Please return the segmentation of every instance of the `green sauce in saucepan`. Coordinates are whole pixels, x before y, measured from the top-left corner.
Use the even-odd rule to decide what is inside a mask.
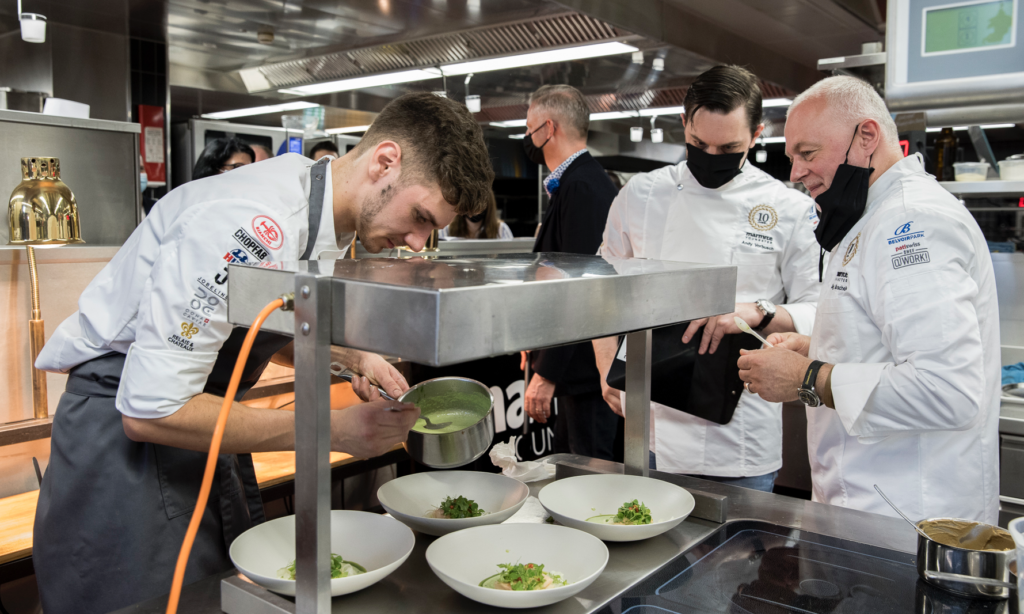
[[[456,392],[449,392],[443,394],[433,395],[415,402],[420,409],[421,415],[429,417],[432,424],[440,424],[450,422],[448,426],[437,430],[427,429],[425,423],[422,419],[418,420],[412,430],[423,433],[431,434],[441,434],[459,431],[474,425],[486,415],[490,407],[487,399],[478,394],[471,394]]]

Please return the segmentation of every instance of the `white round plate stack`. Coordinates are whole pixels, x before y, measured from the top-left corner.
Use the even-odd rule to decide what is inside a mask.
[[[609,557],[608,550],[604,543],[591,535],[570,528],[551,525],[522,523],[478,527],[452,533],[438,539],[426,550],[426,560],[437,576],[450,587],[464,596],[480,603],[504,608],[528,608],[549,605],[572,597],[586,588],[603,572]],[[511,591],[480,587],[480,582],[500,571],[498,564],[544,564],[545,570],[560,575],[569,583],[565,586],[531,591]]]
[[[651,478],[613,474],[579,476],[558,480],[543,488],[538,497],[545,510],[560,524],[587,532],[605,541],[636,541],[651,538],[672,529],[684,520],[693,510],[695,503],[693,496],[683,488],[664,481]],[[587,522],[588,518],[600,515],[616,514],[620,506],[636,498],[651,510],[652,524],[627,526]]]
[[[430,535],[439,536],[467,528],[502,523],[517,512],[529,496],[529,489],[524,483],[500,474],[465,471],[436,471],[408,475],[385,483],[378,491],[378,498],[382,506],[395,518],[414,530]],[[474,501],[487,513],[479,517],[461,519],[427,518],[426,515],[448,497],[462,496]]]
[[[331,514],[331,552],[363,566],[368,573],[331,579],[331,595],[337,596],[359,591],[383,579],[400,566],[410,555],[415,544],[415,537],[411,530],[394,519],[378,514],[356,511],[333,510]],[[238,570],[252,581],[276,593],[294,596],[296,591],[296,581],[280,578],[277,571],[295,561],[295,516],[291,515],[266,522],[246,531],[233,542],[229,550],[230,558]]]

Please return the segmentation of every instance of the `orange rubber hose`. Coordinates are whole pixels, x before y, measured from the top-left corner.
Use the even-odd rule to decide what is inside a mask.
[[[284,305],[284,300],[279,298],[264,307],[254,321],[245,338],[237,359],[214,430],[201,487],[194,511],[180,551],[176,565],[166,613],[176,614],[188,560],[209,496],[216,467],[216,463],[226,425],[247,359],[256,335],[267,317],[275,310]]]

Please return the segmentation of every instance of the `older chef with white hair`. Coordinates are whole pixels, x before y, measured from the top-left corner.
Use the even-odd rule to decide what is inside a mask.
[[[740,375],[751,391],[773,401],[801,400],[807,405],[809,450],[814,500],[883,514],[896,515],[872,488],[877,483],[911,518],[956,517],[996,523],[998,512],[998,423],[1000,380],[1000,346],[996,289],[986,241],[972,215],[925,171],[920,156],[903,157],[896,128],[881,97],[865,82],[847,76],[822,80],[799,96],[790,107],[786,128],[786,152],[793,162],[791,180],[804,183],[819,205],[821,219],[815,233],[823,251],[831,251],[811,338],[793,333],[773,334],[768,340],[777,347],[747,353],[739,359]]]

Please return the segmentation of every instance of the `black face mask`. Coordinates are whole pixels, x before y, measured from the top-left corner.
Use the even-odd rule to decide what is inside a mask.
[[[740,166],[745,154],[743,152],[731,154],[710,154],[690,144],[686,143],[687,155],[686,163],[690,171],[701,186],[710,189],[716,189],[726,184],[741,173]]]
[[[545,160],[543,152],[543,148],[551,138],[550,136],[540,146],[536,146],[532,140],[532,134],[541,128],[539,126],[538,129],[526,135],[523,139],[523,148],[528,159],[528,160],[534,164],[541,165],[545,164]]]
[[[821,209],[819,222],[814,232],[821,249],[819,260],[819,281],[822,280],[824,254],[839,244],[864,213],[868,197],[869,179],[875,169],[848,165],[848,156],[860,125],[857,125],[843,164],[839,165],[828,189],[814,198]]]
[[[487,212],[485,209],[485,211],[473,216],[466,216],[469,221],[474,223],[478,223],[484,220],[486,216]]]

